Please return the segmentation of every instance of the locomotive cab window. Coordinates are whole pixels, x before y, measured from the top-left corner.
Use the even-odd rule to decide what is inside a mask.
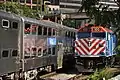
[[[18,29],[18,23],[16,22],[12,22],[12,28],[14,29]]]
[[[92,37],[103,38],[105,38],[105,35],[107,34],[103,33],[92,33]]]
[[[3,19],[2,22],[2,27],[5,28],[9,28],[9,20],[7,20]]]
[[[13,50],[12,53],[13,58],[14,57],[18,55],[18,51],[17,50]]]
[[[9,50],[3,50],[2,53],[2,57],[8,57],[9,53]]]
[[[91,36],[91,33],[89,32],[81,32],[79,33],[78,34],[78,38],[87,38]]]
[[[30,34],[30,29],[31,25],[29,24],[25,24],[24,33],[26,34]]]

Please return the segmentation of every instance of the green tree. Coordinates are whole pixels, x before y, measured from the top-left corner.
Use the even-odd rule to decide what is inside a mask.
[[[18,15],[23,16],[34,18],[40,18],[41,16],[39,15],[44,15],[43,16],[47,14],[46,12],[48,11],[47,10],[47,9],[45,9],[46,11],[44,12],[40,12],[42,11],[37,9],[38,10],[34,10],[25,5],[22,5],[18,2],[6,2],[1,4],[0,5],[0,10],[4,10],[4,11],[13,13]],[[47,7],[43,7],[45,8]],[[43,14],[41,14],[41,13],[42,13]]]
[[[89,22],[93,19],[95,20],[95,23],[94,24],[102,25],[111,29],[115,32],[113,33],[116,33],[118,38],[118,45],[120,45],[120,38],[119,40],[120,37],[120,0],[116,0],[118,1],[114,0],[114,1],[118,6],[119,8],[117,9],[110,9],[109,7],[110,5],[99,4],[99,1],[101,0],[82,0],[81,4],[83,5],[80,7],[79,12],[81,12],[85,11],[87,16],[89,16],[90,19]]]
[[[82,0],[81,5],[82,3],[82,6],[79,10],[80,13],[81,11],[82,13],[83,9],[90,18],[90,20],[93,19],[95,20],[95,24],[102,25],[106,25],[108,27],[113,27],[115,30],[117,28],[118,31],[120,27],[120,22],[119,24],[120,20],[120,9],[119,8],[117,9],[110,9],[109,7],[110,5],[99,4],[99,1],[101,0]],[[117,3],[119,6],[119,1],[115,2],[117,1],[114,2]]]

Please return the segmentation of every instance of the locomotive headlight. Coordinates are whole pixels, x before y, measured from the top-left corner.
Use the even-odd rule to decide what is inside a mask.
[[[89,43],[89,48],[91,45],[91,41],[87,42]]]
[[[103,44],[99,44],[99,47],[103,47]]]

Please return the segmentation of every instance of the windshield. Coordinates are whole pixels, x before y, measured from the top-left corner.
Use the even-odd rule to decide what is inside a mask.
[[[105,33],[92,33],[92,37],[103,38],[105,38]]]
[[[79,31],[78,36],[78,38],[86,38],[90,37],[90,33],[88,32],[89,33],[84,32],[86,33],[81,32],[81,34]]]

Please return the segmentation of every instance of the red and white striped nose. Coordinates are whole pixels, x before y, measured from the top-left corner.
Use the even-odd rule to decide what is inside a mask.
[[[98,55],[100,53],[105,51],[105,40],[98,39],[92,38],[83,38],[85,39],[80,39],[75,41],[75,46],[76,44],[75,48],[77,52],[81,55]]]

